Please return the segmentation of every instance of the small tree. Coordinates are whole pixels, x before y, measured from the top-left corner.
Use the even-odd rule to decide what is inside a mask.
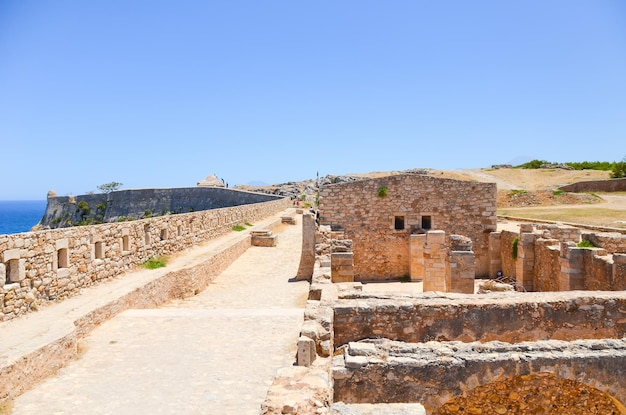
[[[123,184],[118,182],[109,182],[111,183],[107,183],[97,186],[97,190],[98,189],[104,193],[110,193],[110,192],[118,190]]]
[[[610,175],[612,179],[613,178],[622,178],[626,177],[626,157],[624,157],[624,159],[620,162],[616,162],[613,167]]]

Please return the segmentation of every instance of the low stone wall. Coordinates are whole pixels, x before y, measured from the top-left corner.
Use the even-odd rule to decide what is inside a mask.
[[[10,320],[50,301],[57,301],[78,293],[81,288],[87,287],[130,270],[153,257],[170,255],[231,231],[234,225],[257,221],[290,207],[290,199],[280,199],[272,201],[177,215],[170,215],[135,221],[47,230],[18,234],[0,235],[0,320]]]
[[[504,295],[492,294],[477,296],[429,294],[406,296],[361,293],[354,291],[345,296],[334,305],[334,317],[333,324],[335,349],[350,342],[371,338],[386,338],[399,341],[411,342],[444,341],[487,342],[496,340],[512,343],[549,339],[568,340],[583,339],[620,338],[626,335],[626,292],[597,293],[587,296],[578,292]]]
[[[442,414],[459,413],[472,414],[539,413],[523,411],[526,407],[534,411],[541,409],[541,413],[584,414],[594,413],[620,414],[621,402],[626,402],[626,385],[623,381],[622,371],[626,364],[626,340],[581,340],[573,342],[550,341],[516,344],[493,342],[488,343],[432,342],[423,344],[394,342],[386,339],[350,343],[342,358],[335,359],[333,368],[334,400],[348,403],[419,402],[423,404],[427,414]],[[472,392],[478,392],[478,396],[488,396],[487,403],[472,399],[463,413],[453,402],[439,411],[443,405],[457,397],[470,396]],[[546,398],[546,402],[536,402],[537,396],[527,394],[530,387],[535,387],[539,395]],[[520,395],[526,395],[528,400],[521,400]],[[515,388],[520,383],[523,387]]]
[[[560,187],[561,190],[568,192],[617,192],[626,191],[626,179],[611,179],[609,180],[585,181],[575,183]]]

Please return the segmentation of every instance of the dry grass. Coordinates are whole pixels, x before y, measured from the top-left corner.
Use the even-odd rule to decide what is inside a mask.
[[[548,208],[543,207],[527,208],[506,208],[498,210],[498,215],[512,216],[525,218],[593,225],[620,228],[626,228],[626,211],[595,206],[589,208],[580,207],[555,206]]]

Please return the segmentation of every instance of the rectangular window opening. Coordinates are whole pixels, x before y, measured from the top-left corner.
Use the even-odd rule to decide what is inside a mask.
[[[104,243],[102,242],[96,242],[95,245],[94,250],[95,258],[98,259],[103,259],[104,257]]]
[[[178,237],[182,236],[182,227],[180,224],[177,228],[177,236],[180,236]]]
[[[394,229],[397,230],[403,230],[405,226],[405,221],[404,216],[395,216],[394,219]]]
[[[150,231],[150,227],[149,226],[145,226],[144,229],[144,239],[145,245],[150,245],[151,241]]]
[[[67,268],[69,264],[69,256],[68,249],[66,248],[62,248],[57,251],[57,265],[59,269],[62,268]]]
[[[160,238],[161,240],[165,240],[168,239],[168,230],[166,229],[162,229],[160,233]]]
[[[422,229],[431,229],[432,227],[432,221],[431,216],[423,216],[422,219]]]
[[[122,250],[125,251],[130,251],[130,237],[127,235],[126,235],[122,237]]]
[[[6,264],[6,282],[11,283],[20,281],[19,274],[19,259],[10,259]]]

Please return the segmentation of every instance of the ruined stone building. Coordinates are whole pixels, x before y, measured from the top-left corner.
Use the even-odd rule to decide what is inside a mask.
[[[481,183],[438,178],[426,175],[406,174],[373,179],[328,185],[320,189],[320,223],[329,225],[335,230],[343,230],[345,238],[353,240],[354,265],[354,278],[358,281],[394,279],[411,275],[412,255],[421,255],[415,250],[411,250],[411,237],[432,230],[444,231],[447,236],[457,234],[470,238],[475,258],[475,271],[477,276],[488,276],[490,271],[489,254],[489,233],[495,231],[497,226],[496,209],[497,192],[495,183]]]

